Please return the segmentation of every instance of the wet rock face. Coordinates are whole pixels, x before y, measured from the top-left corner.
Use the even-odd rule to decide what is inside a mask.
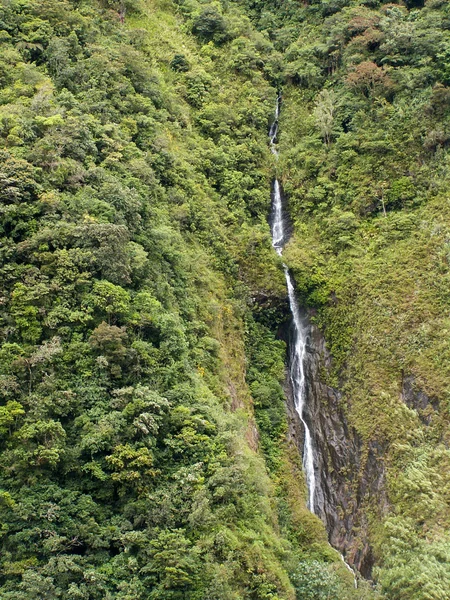
[[[315,326],[308,325],[309,330],[307,352],[305,364],[306,382],[306,420],[310,428],[314,443],[317,490],[315,511],[325,524],[331,544],[345,556],[347,562],[354,567],[366,578],[370,578],[373,565],[373,557],[368,538],[368,526],[365,514],[369,498],[375,499],[381,515],[386,512],[388,506],[385,491],[385,475],[383,461],[383,447],[374,441],[364,453],[362,443],[354,428],[350,428],[340,402],[340,392],[324,383],[321,373],[330,368],[330,356],[326,349],[323,336]],[[292,394],[288,392],[288,412],[290,424],[290,436],[302,453],[304,437],[301,423],[295,410]]]

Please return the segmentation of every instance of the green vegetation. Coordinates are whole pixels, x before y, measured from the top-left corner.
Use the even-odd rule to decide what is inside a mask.
[[[1,526],[0,595],[4,600],[77,599],[293,600],[305,594],[304,572],[322,573],[342,598],[353,598],[352,581],[326,542],[322,524],[305,510],[303,483],[297,457],[285,442],[286,420],[281,389],[284,347],[266,326],[285,294],[283,275],[271,247],[267,217],[273,160],[267,145],[267,127],[272,114],[282,61],[267,36],[256,31],[240,6],[192,2],[61,0],[4,0],[0,6],[1,265],[0,352],[0,516]],[[261,442],[255,428],[254,401]]]
[[[366,447],[375,439],[384,450],[389,505],[381,515],[377,497],[367,499],[368,517],[376,556],[376,577],[386,599],[444,600],[450,587],[449,430],[450,389],[449,272],[450,9],[444,0],[410,0],[400,5],[370,0],[253,1],[141,0],[3,0],[0,4],[0,525],[0,596],[6,600],[63,599],[304,600],[374,598],[370,589],[353,590],[353,579],[327,543],[322,524],[305,509],[305,489],[298,455],[288,443],[283,391],[285,347],[274,335],[285,311],[285,284],[277,255],[272,251],[267,221],[274,164],[266,139],[278,88],[284,88],[278,171],[289,199],[295,233],[284,255],[294,271],[301,301],[312,309],[334,359],[328,382],[342,389],[344,408]]]
[[[343,402],[348,418],[367,445],[375,440],[383,450],[389,506],[381,506],[377,497],[369,499],[368,515],[377,563],[375,575],[388,599],[447,599],[450,586],[449,436],[450,382],[449,306],[450,302],[449,258],[450,206],[448,192],[450,181],[448,145],[450,122],[450,3],[439,0],[408,1],[395,4],[373,0],[313,0],[305,3],[287,2],[246,3],[260,29],[267,30],[277,49],[285,55],[285,82],[280,144],[284,188],[288,196],[295,232],[285,255],[294,271],[302,303],[312,308],[315,321],[324,332],[334,360],[328,382],[343,390]]]

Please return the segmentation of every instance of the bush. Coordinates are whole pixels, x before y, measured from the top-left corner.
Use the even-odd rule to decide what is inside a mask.
[[[297,600],[336,600],[339,596],[339,583],[337,577],[330,572],[326,565],[317,561],[301,561],[290,577],[295,589]]]
[[[215,7],[211,5],[206,7],[194,20],[191,32],[204,42],[213,41],[219,44],[227,40],[227,26],[224,18]]]

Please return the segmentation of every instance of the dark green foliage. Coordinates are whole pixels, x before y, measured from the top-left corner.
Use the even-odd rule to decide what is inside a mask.
[[[252,305],[261,323],[270,318],[254,299],[264,298],[277,309],[284,292],[283,275],[272,247],[266,219],[273,162],[267,143],[267,130],[277,92],[268,82],[280,77],[281,57],[236,6],[189,3],[180,5],[187,26],[174,20],[174,8],[157,3],[48,0],[12,0],[0,6],[1,35],[0,60],[0,195],[0,264],[2,283],[0,307],[0,596],[6,599],[113,599],[295,599],[287,571],[308,548],[295,534],[288,493],[274,493],[262,454],[274,476],[286,462],[286,423],[282,393],[283,347],[264,326],[255,324],[248,306]],[[256,401],[262,453],[258,454],[252,402]],[[330,558],[322,527],[319,556]],[[280,532],[278,517],[288,523]]]
[[[261,439],[261,447],[265,453],[269,468],[276,471],[279,467],[282,454],[281,445],[286,436],[287,430],[287,424],[284,394],[281,385],[285,378],[284,365],[285,346],[283,342],[274,340],[274,335],[269,329],[258,323],[251,321],[247,324],[248,338],[247,342],[248,346],[247,353],[250,364],[247,375],[255,405],[255,414]]]
[[[422,429],[413,410],[398,406],[395,386],[381,387],[408,367],[430,396],[441,398],[447,382],[446,307],[446,164],[450,74],[448,4],[433,0],[418,11],[373,1],[273,2],[160,2],[69,0],[9,0],[0,5],[0,343],[0,596],[6,600],[73,599],[293,600],[297,598],[368,597],[368,591],[354,592],[339,570],[318,519],[306,512],[300,471],[286,441],[287,424],[282,390],[284,349],[269,326],[285,312],[283,272],[271,245],[267,221],[274,164],[266,140],[278,86],[285,84],[280,164],[297,232],[286,256],[293,266],[302,300],[318,309],[316,319],[325,329],[335,360],[335,378],[344,377],[355,406],[352,422],[366,442],[376,429],[392,444],[389,489],[395,514],[376,533],[380,581],[392,598],[437,598],[445,587],[447,546],[439,528],[448,521],[446,482],[437,496],[429,486],[448,465],[445,422],[428,409],[432,427]],[[407,298],[392,311],[387,288]],[[414,304],[419,312],[405,327],[400,317]],[[375,389],[381,410],[373,421],[371,403]],[[379,354],[388,366],[375,374]]]
[[[185,72],[189,70],[189,64],[186,58],[183,54],[176,54],[172,60],[170,64],[171,68],[176,71],[181,72]]]
[[[239,79],[229,77],[228,25],[218,8],[202,6],[193,18],[193,29],[203,42],[213,39],[222,49],[206,59],[197,51],[194,39],[183,33],[170,12],[134,2],[70,2],[63,0],[13,0],[1,4],[0,97],[1,289],[0,316],[0,520],[1,524],[0,597],[24,600],[55,599],[293,598],[285,565],[286,543],[277,533],[270,486],[263,461],[248,445],[250,398],[243,376],[243,309],[252,290],[279,294],[281,285],[266,275],[265,265],[278,274],[265,219],[269,203],[270,161],[266,128],[276,93],[259,70]],[[241,251],[241,240],[252,240],[255,270]],[[170,53],[158,33],[164,26],[177,41]]]
[[[203,41],[208,41],[212,40],[218,43],[226,41],[226,32],[227,28],[226,23],[223,17],[220,13],[215,5],[209,5],[202,10],[194,19],[192,28],[192,32]]]

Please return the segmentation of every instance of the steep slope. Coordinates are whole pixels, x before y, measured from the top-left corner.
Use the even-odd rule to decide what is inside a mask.
[[[0,361],[0,514],[1,521],[0,596],[6,600],[65,599],[290,599],[332,595],[353,598],[352,579],[327,544],[323,526],[304,509],[305,493],[297,458],[286,441],[287,422],[282,393],[284,346],[267,326],[284,311],[284,279],[272,247],[266,217],[269,210],[272,161],[266,140],[281,62],[268,37],[256,32],[239,7],[191,3],[180,8],[169,2],[34,0],[7,0],[0,5],[1,264]]]
[[[295,274],[298,292],[313,321],[325,335],[326,350],[318,332],[312,348],[317,403],[312,409],[318,427],[316,442],[327,468],[324,484],[335,504],[327,524],[342,528],[332,533],[357,563],[365,552],[367,572],[375,560],[374,574],[389,599],[446,599],[450,585],[449,392],[450,388],[448,319],[450,296],[448,241],[450,224],[448,150],[450,118],[450,20],[449,3],[438,0],[386,3],[375,0],[328,0],[323,2],[245,2],[259,27],[268,31],[278,50],[284,52],[286,83],[283,92],[280,147],[284,186],[296,232],[284,254]]]

